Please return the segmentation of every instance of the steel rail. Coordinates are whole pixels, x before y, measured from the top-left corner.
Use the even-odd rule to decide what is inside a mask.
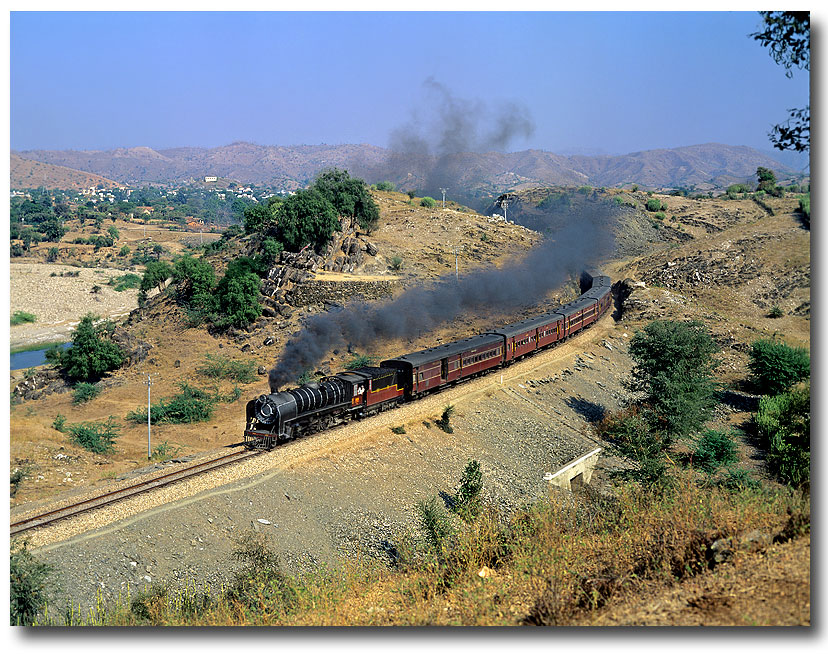
[[[118,490],[108,492],[82,501],[45,512],[10,524],[10,535],[14,535],[92,510],[166,485],[258,455],[263,451],[245,451],[231,453],[158,476],[126,487]]]

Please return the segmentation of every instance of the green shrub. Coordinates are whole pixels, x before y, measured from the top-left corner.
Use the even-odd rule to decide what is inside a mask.
[[[52,423],[52,427],[56,430],[62,433],[66,432],[66,417],[61,414],[58,414]]]
[[[376,357],[365,355],[355,354],[353,358],[345,364],[347,370],[352,370],[365,367],[373,366],[376,362]]]
[[[783,310],[777,305],[774,305],[768,313],[768,317],[776,319],[782,317],[784,314]]]
[[[398,271],[402,269],[403,263],[403,258],[398,255],[393,255],[389,261],[390,266],[392,270]]]
[[[664,456],[667,448],[663,434],[653,429],[642,411],[636,406],[606,414],[596,426],[596,431],[600,437],[617,447],[621,454],[639,463],[639,468],[627,475],[647,486],[655,486],[663,484],[667,478],[667,472]]]
[[[786,483],[798,487],[810,482],[810,385],[787,393],[762,397],[759,402],[759,408],[754,420],[759,438],[767,450],[767,464],[772,473]]]
[[[656,198],[649,198],[646,203],[646,209],[651,212],[656,212],[662,210],[662,204],[660,200]]]
[[[798,347],[791,347],[779,341],[763,339],[753,343],[750,355],[749,368],[753,374],[756,387],[760,393],[773,395],[786,391],[795,384],[810,376],[810,359],[808,351],[804,348]]]
[[[256,380],[256,363],[250,360],[242,361],[236,361],[220,355],[207,354],[205,357],[205,362],[197,368],[198,372],[210,378],[223,380],[225,379],[247,384]]]
[[[59,251],[57,247],[50,247],[47,252],[47,262],[53,262],[57,261],[59,255]]]
[[[436,206],[436,200],[430,196],[426,196],[422,198],[421,197],[420,206],[428,208],[432,208]]]
[[[181,448],[171,446],[166,440],[153,448],[151,456],[152,460],[161,461],[166,461],[176,456]]]
[[[114,451],[113,443],[119,434],[121,428],[112,415],[105,421],[78,423],[69,425],[67,429],[70,435],[70,440],[77,445],[95,453],[103,454]]]
[[[805,219],[806,224],[810,225],[810,194],[799,197],[799,209]]]
[[[82,318],[80,323],[73,333],[72,346],[60,353],[59,361],[66,375],[73,379],[85,381],[98,380],[105,372],[115,369],[124,362],[125,357],[121,349],[118,345],[107,338],[108,334],[114,329],[114,325],[109,321],[96,325],[94,316],[88,314]]]
[[[10,626],[28,626],[32,625],[39,612],[45,607],[47,596],[47,579],[53,567],[41,562],[28,551],[27,543],[13,543],[10,552]]]
[[[481,467],[479,461],[475,460],[469,460],[466,465],[460,480],[458,490],[455,496],[455,507],[456,512],[466,519],[476,516],[480,510],[483,485]]]
[[[216,403],[221,399],[217,392],[210,393],[181,381],[179,385],[180,392],[170,398],[164,398],[151,406],[150,419],[151,423],[181,424],[207,421],[212,417]],[[127,413],[126,419],[138,423],[147,423],[147,409],[143,407]]]
[[[444,407],[444,409],[440,419],[435,420],[435,424],[446,433],[453,433],[453,428],[450,423],[451,416],[454,414],[455,409],[453,405],[449,404]]]
[[[122,292],[129,289],[135,289],[140,288],[141,282],[141,277],[134,273],[126,273],[126,274],[114,277],[109,280],[108,284],[114,287],[115,292]]]
[[[384,181],[382,182],[378,182],[376,185],[377,190],[384,191],[395,191],[395,186],[392,182],[388,181]]]
[[[653,321],[631,338],[630,354],[635,364],[628,387],[634,391],[643,393],[647,418],[654,429],[662,433],[665,445],[669,445],[675,437],[684,436],[700,428],[709,417],[715,404],[714,393],[717,388],[713,375],[717,362],[712,356],[719,350],[706,327],[702,322]]]
[[[447,539],[454,533],[454,529],[448,516],[436,497],[432,496],[428,500],[420,501],[416,505],[420,520],[421,527],[425,534],[427,540],[432,547],[439,552],[444,547]]]
[[[11,326],[16,326],[21,324],[30,323],[34,323],[37,321],[37,317],[34,314],[22,311],[15,311],[11,318],[10,322]]]
[[[80,382],[73,388],[73,403],[77,405],[87,402],[97,397],[100,392],[100,388],[94,384],[86,382]]]
[[[655,213],[653,217],[658,220],[662,221],[666,218],[666,214],[664,212],[658,211],[660,212]]]
[[[404,425],[400,425],[402,426],[398,426],[392,427],[390,428],[393,433],[398,434],[405,434],[406,430]]]
[[[719,469],[736,461],[736,446],[731,436],[727,434],[713,430],[706,430],[697,441],[693,457],[693,466],[711,474]]]

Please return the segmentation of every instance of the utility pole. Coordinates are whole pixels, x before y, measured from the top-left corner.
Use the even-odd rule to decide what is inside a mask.
[[[508,220],[507,219],[507,213],[508,201],[505,197],[501,202],[501,205],[504,211],[504,221]]]
[[[148,388],[148,416],[147,420],[148,434],[148,460],[152,459],[151,458],[151,393],[150,391],[152,383],[151,379],[149,374],[147,374],[147,381],[145,382]]]
[[[455,245],[454,249],[455,257],[455,268],[456,278],[459,282],[459,268],[458,263],[459,247]]]
[[[444,210],[445,206],[445,203],[446,193],[448,189],[444,188],[441,188],[442,196],[442,207]]]

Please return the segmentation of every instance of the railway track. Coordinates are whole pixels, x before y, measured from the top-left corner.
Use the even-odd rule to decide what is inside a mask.
[[[218,468],[256,456],[263,452],[246,450],[234,452],[139,482],[118,490],[105,493],[89,499],[45,512],[10,524],[10,535],[13,536],[40,527],[135,496],[141,493],[174,483]]]

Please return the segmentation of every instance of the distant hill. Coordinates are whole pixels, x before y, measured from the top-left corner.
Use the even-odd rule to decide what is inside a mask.
[[[36,188],[42,186],[53,189],[76,190],[101,185],[105,188],[113,188],[123,185],[117,182],[99,175],[49,163],[45,163],[22,157],[12,152],[10,163],[10,187],[14,189]]]
[[[107,151],[25,151],[14,153],[21,158],[89,172],[132,185],[144,183],[182,183],[212,175],[245,183],[269,184],[291,190],[305,186],[324,168],[341,167],[372,182],[390,180],[403,190],[413,189],[433,193],[444,187],[474,197],[495,196],[501,192],[541,185],[571,185],[614,186],[634,183],[652,189],[686,187],[704,191],[754,179],[757,166],[772,168],[780,179],[795,172],[766,154],[752,148],[711,143],[671,149],[645,151],[616,156],[566,156],[538,150],[509,153],[463,153],[440,157],[425,155],[405,155],[371,145],[328,145],[266,146],[237,141],[229,145],[215,148],[186,147],[157,150],[145,147],[123,148]]]

